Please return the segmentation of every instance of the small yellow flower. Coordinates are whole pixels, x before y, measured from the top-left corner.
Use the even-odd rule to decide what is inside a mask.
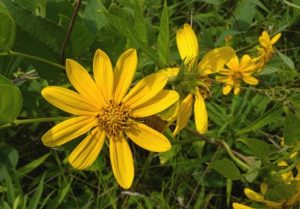
[[[256,61],[258,72],[262,70],[263,66],[269,61],[274,53],[274,50],[273,45],[278,41],[281,36],[281,33],[276,34],[276,35],[271,38],[267,31],[263,31],[260,37],[259,38],[259,42],[261,46],[262,47],[258,47],[259,56],[254,59]]]
[[[188,95],[182,100],[179,106],[176,121],[177,119],[176,127],[173,133],[175,135],[184,128],[187,124],[192,113],[192,109],[194,108],[194,113],[196,128],[199,133],[204,133],[207,131],[208,123],[208,116],[206,108],[205,101],[204,101],[208,95],[207,92],[210,85],[208,77],[209,74],[214,73],[222,69],[225,63],[228,62],[230,58],[234,56],[235,52],[231,47],[227,47],[217,48],[210,51],[202,58],[202,60],[198,61],[199,54],[199,50],[197,38],[192,28],[189,24],[184,24],[183,28],[178,30],[176,34],[176,40],[178,49],[180,56],[183,61],[184,65],[184,69],[187,71],[186,74],[195,72],[196,76],[192,79],[197,79],[197,83],[193,89],[189,91]],[[169,75],[172,79],[177,76],[179,72],[179,67],[169,68],[165,71],[169,71]],[[192,83],[189,79],[187,82],[192,85]]]
[[[64,121],[58,124],[48,131],[42,137],[42,141],[46,146],[53,147],[59,146],[68,142],[86,133],[89,133],[72,152],[68,158],[70,164],[75,168],[80,169],[84,169],[90,166],[96,159],[102,148],[105,138],[109,138],[109,145],[111,165],[115,177],[120,186],[126,189],[131,186],[134,176],[134,167],[132,154],[126,138],[130,138],[137,145],[147,150],[157,152],[163,152],[169,150],[171,145],[167,138],[162,134],[142,123],[137,119],[150,116],[158,113],[169,107],[178,100],[178,96],[177,92],[163,89],[167,82],[167,75],[163,73],[156,73],[148,76],[142,79],[126,94],[134,77],[137,64],[137,59],[136,50],[130,49],[124,52],[118,60],[114,72],[109,57],[100,49],[96,51],[94,58],[93,67],[94,78],[92,78],[89,74],[80,64],[73,60],[69,59],[66,62],[66,71],[70,82],[76,91],[56,86],[51,86],[47,87],[42,90],[42,95],[48,102],[66,112],[73,114],[71,118]]]
[[[245,83],[252,85],[257,85],[259,82],[256,78],[251,75],[255,71],[256,67],[255,63],[254,63],[249,55],[245,55],[241,58],[240,62],[237,56],[233,57],[225,66],[229,67],[218,72],[224,76],[217,76],[216,79],[217,81],[226,84],[223,88],[223,94],[226,95],[230,93],[232,89],[234,90],[234,94],[237,95],[240,91],[240,83],[242,79]]]
[[[297,204],[300,200],[300,184],[299,180],[300,174],[300,165],[296,166],[297,170],[297,174],[295,177],[291,171],[284,173],[281,175],[283,180],[288,184],[293,183],[291,182],[296,181],[296,190],[294,194],[290,197],[277,202],[268,200],[265,197],[268,187],[266,183],[262,183],[260,186],[260,193],[258,193],[248,188],[245,188],[244,191],[245,195],[251,200],[262,203],[265,205],[266,209],[279,209],[292,208],[293,205]],[[238,203],[233,203],[233,208],[236,209],[250,209],[252,208]],[[280,161],[277,166],[288,166],[288,164],[284,161]]]

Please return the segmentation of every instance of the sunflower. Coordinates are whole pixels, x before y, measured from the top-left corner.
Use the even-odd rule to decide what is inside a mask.
[[[217,81],[226,84],[223,88],[223,94],[225,95],[229,94],[232,89],[234,90],[234,94],[237,95],[240,91],[240,84],[241,80],[250,85],[257,85],[259,82],[256,78],[251,75],[256,71],[256,66],[249,55],[245,55],[239,60],[238,56],[233,57],[228,63],[226,63],[227,68],[223,69],[218,72],[223,75],[221,76],[217,76],[216,79]]]
[[[72,117],[56,125],[45,133],[42,137],[42,141],[46,146],[53,147],[59,146],[68,142],[86,133],[88,134],[71,153],[68,158],[70,164],[75,168],[80,169],[84,169],[88,167],[95,161],[101,150],[106,138],[109,140],[109,148],[111,164],[114,176],[121,187],[128,189],[131,185],[134,178],[134,168],[133,157],[127,140],[130,139],[139,146],[147,150],[155,152],[163,152],[169,150],[171,145],[167,138],[162,134],[146,125],[141,122],[141,119],[159,113],[173,104],[179,97],[177,92],[169,90],[163,90],[167,82],[167,75],[164,73],[157,73],[147,76],[139,81],[133,88],[129,90],[136,71],[137,61],[137,57],[136,50],[130,49],[124,52],[119,58],[113,71],[111,62],[108,56],[102,50],[98,49],[95,54],[93,64],[93,77],[76,61],[69,59],[66,60],[66,70],[68,78],[70,82],[76,91],[56,86],[51,86],[47,87],[42,90],[42,95],[48,102],[62,110],[72,114]]]
[[[182,93],[183,98],[180,103],[177,113],[175,129],[173,133],[175,135],[179,133],[187,124],[194,108],[194,117],[197,131],[202,134],[206,132],[208,127],[208,116],[205,103],[205,99],[209,96],[209,89],[211,85],[208,75],[217,72],[222,69],[225,63],[229,61],[231,57],[235,56],[235,51],[230,47],[223,47],[214,49],[205,54],[203,58],[199,61],[199,48],[196,35],[192,28],[189,24],[184,24],[183,28],[179,29],[176,34],[176,41],[179,53],[183,63],[183,73],[179,67],[169,68],[163,70],[169,75],[169,79],[172,80],[183,75],[183,78],[178,78],[183,82],[180,82],[176,89]]]

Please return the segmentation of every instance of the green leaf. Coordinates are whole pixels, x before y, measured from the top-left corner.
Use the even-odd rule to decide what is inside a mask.
[[[105,9],[105,8],[101,2],[102,1],[96,0],[88,0],[85,9],[84,13],[83,18],[87,27],[89,28],[91,32],[96,33],[100,30],[108,23],[107,19],[103,13],[98,12],[99,9]]]
[[[233,20],[235,24],[235,29],[240,31],[241,30],[247,30],[250,26],[253,20],[255,13],[255,5],[253,2],[246,0],[240,0],[242,1],[238,1],[237,5],[233,13],[234,16]]]
[[[211,168],[225,177],[233,180],[237,180],[241,178],[241,175],[239,170],[235,164],[230,160],[226,158],[221,160],[215,161],[209,164],[210,169]]]
[[[19,160],[19,156],[18,152],[14,147],[6,145],[0,147],[0,157],[1,161],[0,163],[4,164],[7,168],[8,170],[12,170],[16,168]],[[2,177],[0,175],[0,182]]]
[[[39,202],[40,202],[44,186],[44,182],[45,176],[46,173],[44,173],[41,178],[36,190],[30,202],[29,201],[29,205],[28,209],[37,209],[38,207]]]
[[[22,177],[30,172],[41,165],[50,155],[50,153],[46,154],[34,160],[22,167],[17,170],[17,175],[20,177]]]
[[[291,69],[295,69],[295,66],[293,61],[288,57],[282,53],[278,51],[277,52],[277,53],[282,60],[285,64],[285,65]]]
[[[0,74],[0,84],[4,85],[2,84],[7,85],[13,85],[13,82],[12,84],[11,80]]]
[[[7,51],[12,48],[13,44],[14,46],[16,31],[16,27],[14,19],[7,13],[0,11],[0,51]]]
[[[261,164],[261,161],[257,160],[259,161],[254,161],[256,162],[252,163],[248,171],[245,175],[246,180],[251,183],[254,182],[254,181],[258,176],[262,162]]]
[[[161,61],[164,65],[168,65],[169,64],[170,50],[170,46],[169,27],[169,16],[167,3],[165,0],[164,5],[164,7],[161,15],[160,22],[159,32],[158,36],[157,41],[158,54]]]
[[[299,142],[300,138],[300,118],[293,114],[288,114],[285,120],[283,134],[285,143],[288,145],[291,145],[295,143],[295,142]]]
[[[33,37],[38,40],[44,43],[49,48],[57,53],[59,53],[64,37],[63,31],[57,24],[50,20],[42,17],[33,15],[30,11],[20,6],[16,3],[10,0],[1,0],[5,5],[8,10],[13,17],[15,17],[16,24],[22,29],[27,32]]]
[[[261,140],[256,139],[252,138],[243,138],[238,140],[239,141],[245,144],[249,149],[251,153],[259,159],[261,160],[265,160],[268,156],[272,150],[273,146]]]
[[[133,4],[132,3],[132,7],[134,10],[134,25],[136,33],[141,41],[147,44],[147,31],[146,22],[143,14],[144,12],[141,5],[138,0],[135,0]]]
[[[278,119],[282,113],[282,105],[278,103],[279,104],[275,104],[271,109],[266,112],[261,116],[257,119],[248,125],[246,128],[242,129],[237,133],[238,135],[246,133],[252,131],[256,130],[265,126],[275,121],[278,121]]]
[[[101,10],[106,16],[112,26],[117,29],[120,33],[131,41],[132,41],[135,46],[140,48],[142,49],[144,53],[148,55],[150,59],[152,59],[157,65],[162,66],[162,64],[156,55],[156,51],[152,48],[149,46],[137,36],[135,35],[138,33],[132,25],[130,25],[130,23],[124,19],[117,16],[111,14],[105,9],[106,10]]]
[[[13,184],[12,179],[8,171],[5,166],[0,166],[0,174],[4,177],[7,189],[7,199],[9,204],[12,206],[16,196],[15,191]]]
[[[12,122],[16,119],[20,112],[22,107],[22,96],[20,91],[16,86],[10,85],[0,84],[0,93],[1,91],[0,98],[0,123],[8,123]]]

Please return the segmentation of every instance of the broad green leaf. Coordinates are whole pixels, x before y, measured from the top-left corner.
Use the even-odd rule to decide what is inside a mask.
[[[10,0],[1,0],[5,5],[8,10],[13,17],[15,17],[16,24],[23,30],[29,33],[33,37],[37,40],[39,40],[45,44],[49,48],[57,53],[59,53],[64,37],[62,30],[57,24],[50,20],[42,17],[33,15],[30,11],[20,6],[16,3]]]
[[[159,35],[158,33],[157,44],[158,54],[161,61],[164,65],[168,65],[169,64],[170,50],[170,46],[169,27],[169,15],[168,8],[166,0],[165,0],[163,9],[160,20]]]
[[[0,84],[0,123],[7,123],[12,122],[16,119],[20,112],[22,107],[22,96],[20,91],[16,86],[10,85]]]
[[[249,28],[251,23],[252,23],[255,13],[255,4],[248,0],[242,0],[237,2],[237,5],[233,13],[234,17],[233,20],[235,24],[235,29],[238,30],[245,30]]]
[[[256,130],[265,126],[275,121],[278,121],[278,119],[282,113],[282,105],[278,103],[279,104],[275,104],[271,109],[266,112],[261,116],[257,119],[251,123],[245,128],[242,129],[237,133],[238,135],[246,133],[252,131]]]
[[[11,80],[0,74],[0,85],[13,85],[13,82],[12,84]]]
[[[175,145],[173,145],[170,150],[169,150],[166,152],[159,153],[159,156],[160,164],[164,164],[168,162],[172,159],[178,154],[179,151],[180,153],[180,147]]]
[[[270,11],[265,7],[263,3],[260,2],[262,1],[256,0],[250,0],[251,2],[255,4],[259,7],[266,11],[266,12],[270,13]]]
[[[29,163],[22,167],[17,170],[17,173],[19,177],[22,177],[30,172],[41,165],[50,155],[50,153],[46,154],[34,160],[33,160]]]
[[[90,48],[93,43],[95,38],[95,34],[93,34],[82,24],[77,21],[76,21],[73,27],[73,30],[70,37],[70,43],[71,45],[70,50],[71,48],[69,57],[83,56],[84,55],[90,51]],[[62,15],[60,15],[60,25],[67,29],[70,23],[70,18],[66,16]]]
[[[7,13],[0,11],[0,51],[7,51],[12,48],[13,44],[14,46],[16,32],[16,28],[14,19]]]
[[[230,160],[226,158],[221,160],[215,161],[210,163],[209,166],[211,168],[225,177],[233,180],[237,180],[241,178],[241,175],[239,170],[235,164]]]
[[[11,209],[18,209],[19,208],[19,204],[21,199],[21,197],[19,194],[15,200],[14,199],[13,208]]]
[[[12,170],[16,168],[19,160],[19,155],[17,150],[13,147],[8,145],[5,145],[0,147],[0,157],[1,161],[0,164],[4,164],[7,168],[8,170]],[[0,176],[0,182],[2,177],[3,176]]]
[[[295,67],[294,63],[289,57],[278,51],[277,52],[277,53],[282,60],[285,64],[285,65],[291,69],[295,69]]]
[[[102,1],[96,0],[88,0],[85,9],[84,13],[83,18],[87,27],[89,28],[91,32],[96,33],[100,30],[108,23],[107,19],[103,13],[98,12],[99,9],[101,9],[105,8],[101,2]]]
[[[147,44],[147,28],[145,19],[143,14],[144,12],[142,6],[138,1],[139,0],[135,0],[132,5],[132,7],[134,10],[134,21],[135,31],[136,31],[138,36],[141,41]]]
[[[283,134],[285,143],[288,145],[291,145],[295,143],[300,141],[300,118],[293,114],[288,114],[285,120]]]
[[[137,32],[133,26],[129,24],[126,20],[119,17],[111,14],[106,10],[101,10],[106,16],[112,26],[118,30],[123,35],[135,44],[135,46],[141,48],[144,53],[148,55],[150,59],[152,59],[157,65],[162,66],[161,62],[160,61],[156,55],[156,51],[152,48],[150,47],[137,36],[136,37]]]
[[[44,187],[44,183],[45,175],[47,173],[44,173],[41,178],[39,183],[33,196],[29,203],[29,205],[28,209],[37,209],[43,192]]]
[[[249,169],[247,173],[245,175],[246,180],[251,183],[257,178],[260,170],[261,164],[262,164],[261,161],[257,160],[259,161],[255,161],[254,164],[253,162]]]
[[[273,146],[261,140],[250,138],[243,138],[238,140],[239,141],[245,144],[249,149],[251,153],[259,159],[261,160],[265,160],[268,156],[268,155],[272,150]]]

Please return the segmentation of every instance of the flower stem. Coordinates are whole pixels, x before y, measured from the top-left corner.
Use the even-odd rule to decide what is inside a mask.
[[[43,58],[32,55],[27,54],[15,51],[9,50],[11,51],[5,52],[0,53],[0,56],[18,56],[33,60],[34,60],[45,63],[49,65],[53,66],[60,69],[65,69],[65,67],[64,66],[54,62],[48,60]]]
[[[19,119],[18,121],[18,119],[10,123],[4,124],[5,125],[0,125],[0,129],[9,128],[7,127],[17,126],[22,124],[37,123],[44,122],[59,121],[64,120],[70,118],[68,117],[51,117],[49,118],[40,118],[24,119]]]
[[[189,128],[184,128],[188,131],[196,136],[202,140],[214,145],[224,148],[227,152],[229,156],[242,170],[247,171],[250,169],[249,165],[240,160],[239,157],[245,161],[246,161],[245,158],[246,158],[236,151],[230,148],[228,144],[223,140],[212,138],[207,137]],[[197,140],[186,140],[189,142],[194,142]],[[180,142],[184,142],[186,141],[182,141]]]

